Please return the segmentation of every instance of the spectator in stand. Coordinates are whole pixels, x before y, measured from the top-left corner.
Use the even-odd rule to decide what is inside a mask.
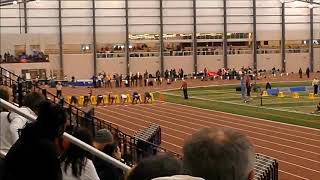
[[[97,158],[96,158],[94,162],[96,168],[99,176],[101,180],[119,180],[123,179],[124,174],[122,170],[109,163]],[[117,143],[110,143],[112,144],[108,144],[102,149],[102,153],[103,152],[110,156],[119,161],[121,160],[121,152],[119,147]]]
[[[254,172],[255,154],[253,146],[245,135],[231,129],[215,128],[206,128],[192,135],[185,143],[183,149],[184,156],[183,161],[186,172],[192,176],[201,177],[207,180],[213,180],[218,179],[223,180],[227,180],[231,179],[236,180],[254,180]]]
[[[5,153],[7,153],[13,144],[19,139],[19,135],[18,133],[19,129],[22,129],[29,121],[25,118],[21,116],[14,112],[1,112],[0,115],[0,150]],[[42,102],[45,101],[45,97],[39,93],[33,92],[26,95],[23,100],[23,106],[19,109],[25,113],[31,114],[32,115],[36,117],[39,111],[39,107]],[[7,100],[9,99],[4,99]]]
[[[105,129],[101,129],[96,132],[95,139],[93,143],[94,147],[95,147],[99,150],[102,151],[104,147],[108,144],[112,144],[114,141],[112,133],[109,130]]]
[[[57,154],[57,148],[54,142],[56,138],[61,137],[65,130],[66,116],[65,110],[61,106],[52,104],[51,102],[46,101],[41,104],[39,110],[39,116],[35,122],[27,124],[25,128],[22,129],[18,140],[11,148],[5,157],[4,168],[4,173],[3,180],[39,179],[52,180],[62,180],[62,175],[60,167],[60,163]]]
[[[127,178],[127,180],[150,180],[154,178],[160,177],[177,175],[182,174],[182,163],[177,158],[167,154],[162,154],[160,155],[152,156],[149,158],[145,159],[140,162],[132,169]]]
[[[99,178],[93,163],[91,159],[91,154],[88,152],[73,144],[70,144],[70,146],[66,151],[61,157],[61,162],[62,160],[61,166],[62,170],[63,180],[99,180]],[[81,129],[76,129],[73,134],[73,136],[87,144],[91,145],[92,146],[93,141],[92,137],[87,129],[85,129],[79,128]]]

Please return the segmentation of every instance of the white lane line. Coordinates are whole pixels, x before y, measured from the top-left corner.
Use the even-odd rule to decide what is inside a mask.
[[[278,171],[282,173],[287,174],[291,176],[293,176],[299,178],[303,180],[310,180],[310,179],[296,175],[285,171],[279,169]]]

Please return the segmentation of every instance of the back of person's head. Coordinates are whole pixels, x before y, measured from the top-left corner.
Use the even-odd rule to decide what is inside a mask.
[[[184,148],[183,146],[184,157],[183,161],[186,172],[193,176],[201,177],[205,179],[212,180],[216,179],[221,180],[244,180],[253,179],[253,175],[255,156],[253,147],[245,135],[231,129],[213,128],[206,128],[192,135],[185,143]]]
[[[86,164],[87,158],[91,157],[90,156],[90,153],[73,144],[70,145],[70,146],[62,156],[61,159],[64,163],[63,171],[64,169],[65,173],[70,165],[71,167],[73,176],[77,177],[81,176],[83,170]],[[73,136],[87,144],[91,145],[92,147],[93,139],[91,135],[88,130],[89,129],[82,128],[74,129]]]
[[[114,140],[112,133],[107,129],[101,129],[96,132],[94,141],[94,145],[97,149],[102,150],[106,144],[111,144],[115,141]]]
[[[9,101],[9,92],[3,88],[0,88],[0,98],[6,101]]]
[[[22,129],[21,135],[27,137],[45,138],[53,141],[55,138],[60,137],[63,133],[65,129],[66,117],[67,117],[66,112],[63,108],[62,106],[54,104],[48,101],[44,101],[40,104],[39,109],[39,113],[36,122],[28,124],[27,124],[26,128]]]
[[[44,96],[41,94],[37,92],[30,92],[32,93],[28,93],[24,98],[23,101],[23,105],[29,108],[37,114],[39,113],[39,110],[40,104],[46,100]]]
[[[182,173],[182,163],[175,157],[165,154],[161,154],[163,155],[157,155],[143,160],[135,166],[129,174],[127,180],[150,180],[154,178],[161,177],[177,175]]]

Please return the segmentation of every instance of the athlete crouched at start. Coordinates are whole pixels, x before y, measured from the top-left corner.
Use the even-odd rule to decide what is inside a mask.
[[[145,92],[144,101],[144,103],[152,103],[152,98],[150,93],[149,92]]]
[[[140,104],[141,102],[141,98],[139,94],[137,93],[139,92],[133,92],[132,99],[132,104],[138,104],[138,100],[139,102]]]

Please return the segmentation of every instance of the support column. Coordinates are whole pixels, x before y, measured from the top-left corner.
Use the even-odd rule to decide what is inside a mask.
[[[256,15],[256,0],[253,0],[253,36],[252,40],[253,50],[253,68],[257,70],[257,37],[256,33],[257,35],[257,31],[256,28],[257,30]]]
[[[28,20],[27,15],[27,3],[25,0],[23,4],[24,4],[24,33],[27,34],[28,32],[28,24],[27,21],[28,23],[27,18]]]
[[[193,53],[194,67],[194,71],[196,74],[198,70],[197,66],[198,62],[197,55],[197,15],[196,8],[197,10],[196,1],[197,0],[193,0]]]
[[[164,45],[163,34],[164,34],[163,29],[163,0],[160,0],[160,36],[159,34],[160,42],[160,70],[162,77],[164,74],[164,52],[163,54],[164,49]]]
[[[126,42],[125,46],[126,60],[126,73],[129,74],[130,72],[130,60],[129,62],[130,58],[129,45],[130,42],[129,41],[129,24],[128,19],[129,21],[128,15],[129,17],[128,10],[128,0],[125,0],[125,12],[126,28]]]
[[[309,46],[309,50],[310,68],[311,72],[314,72],[314,46],[313,42],[314,38],[314,29],[313,25],[314,21],[313,16],[313,8],[310,8],[310,33]],[[310,0],[310,3],[314,2],[312,1],[314,0]]]
[[[282,68],[282,72],[286,72],[286,49],[285,44],[286,38],[285,33],[286,29],[285,22],[285,3],[282,3],[281,12],[281,17],[282,19],[281,24],[282,28],[280,29],[282,29],[281,42],[281,56]]]
[[[63,40],[62,25],[62,14],[61,5],[62,1],[61,3],[62,0],[57,1],[59,2],[59,7],[58,11],[59,15],[58,14],[59,20],[59,48],[60,64],[60,68],[63,73]]]
[[[228,66],[228,56],[227,49],[228,51],[227,47],[228,49],[227,42],[227,0],[223,0],[223,5],[224,17],[223,15],[224,22],[223,39],[223,56],[224,64],[224,68],[227,68]]]
[[[93,62],[94,60],[93,65],[93,69],[94,75],[97,75],[97,64],[96,51],[97,53],[96,46],[96,22],[95,7],[95,0],[92,0],[92,20],[93,24],[92,22],[93,34],[92,33],[93,37]]]

